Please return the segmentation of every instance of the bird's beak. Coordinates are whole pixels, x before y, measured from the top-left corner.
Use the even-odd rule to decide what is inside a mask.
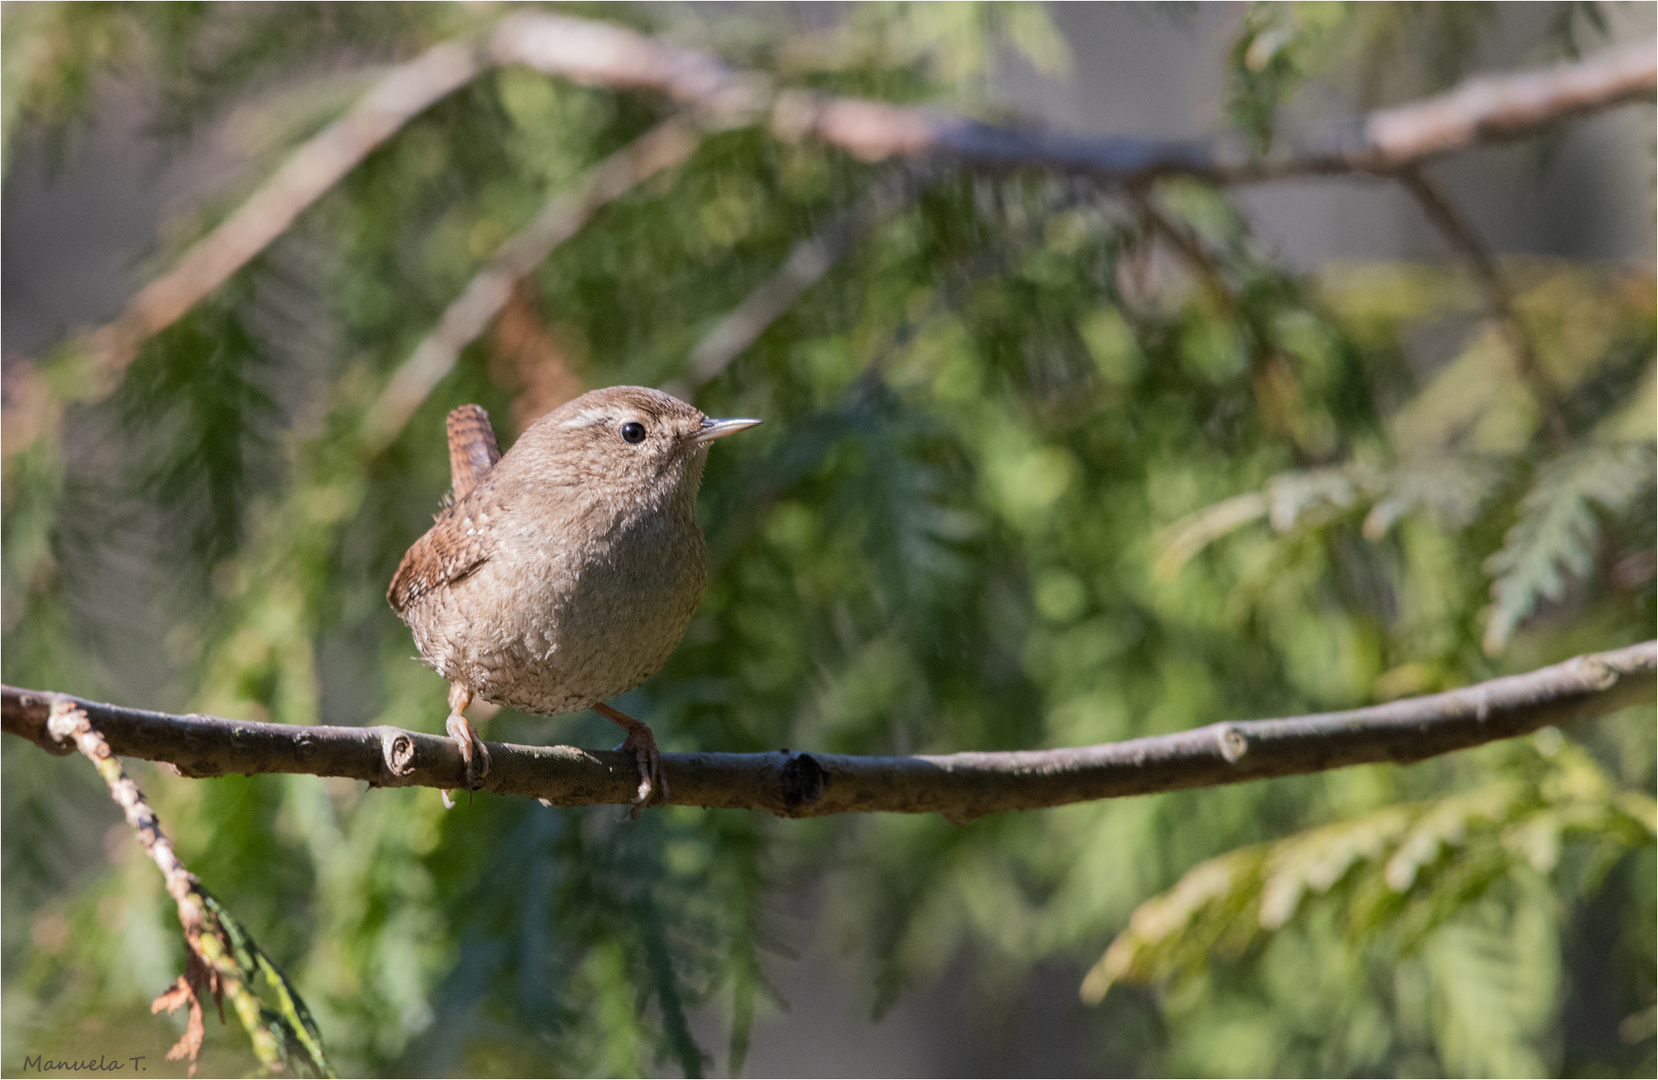
[[[762,423],[761,419],[745,418],[728,418],[726,419],[703,419],[699,433],[693,436],[693,442],[704,444]]]

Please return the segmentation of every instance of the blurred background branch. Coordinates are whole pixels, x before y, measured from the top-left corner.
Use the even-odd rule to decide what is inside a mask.
[[[1033,167],[1118,182],[1183,173],[1226,183],[1396,170],[1478,144],[1523,136],[1555,122],[1651,95],[1658,86],[1658,48],[1646,43],[1619,47],[1545,70],[1473,79],[1442,96],[1365,117],[1356,144],[1344,134],[1326,138],[1290,157],[1256,162],[1228,161],[1228,153],[1200,145],[1136,139],[1079,139],[997,127],[934,111],[785,91],[776,97],[771,129],[783,139],[815,138],[867,162],[936,157],[979,168]],[[772,90],[754,73],[732,71],[705,54],[609,24],[544,13],[519,12],[500,20],[483,54],[459,42],[443,43],[388,74],[344,116],[296,151],[273,177],[174,267],[135,296],[122,316],[90,339],[95,383],[106,393],[145,339],[170,325],[283,233],[295,218],[407,122],[493,65],[517,63],[585,85],[654,91],[726,123],[750,122]],[[459,299],[409,362],[407,378],[388,388],[367,433],[372,444],[389,438],[423,395],[416,384],[429,386],[447,369],[457,348],[474,338],[505,301],[504,270],[497,267]],[[581,213],[556,201],[502,257],[521,277],[601,204],[632,187],[624,183]],[[594,168],[591,191],[610,190],[600,181],[626,167],[620,158]],[[640,144],[640,158],[671,140],[667,129]],[[692,382],[704,381],[696,372],[721,365],[694,352]],[[670,152],[646,169],[645,175],[683,157]],[[815,248],[799,258],[816,262]],[[688,154],[695,144],[674,143]]]
[[[296,218],[413,118],[476,77],[482,69],[473,50],[461,43],[442,43],[388,73],[341,118],[297,149],[270,179],[211,233],[191,248],[173,268],[140,291],[117,321],[99,330],[88,345],[95,357],[93,373],[102,392],[108,392],[147,338],[171,325],[285,232]]]
[[[1499,322],[1509,345],[1518,374],[1531,390],[1543,415],[1544,431],[1556,450],[1564,448],[1569,440],[1569,433],[1557,399],[1557,394],[1541,364],[1533,337],[1513,303],[1512,291],[1503,278],[1486,246],[1466,219],[1440,190],[1414,166],[1397,172],[1397,177],[1447,241],[1448,245],[1465,260],[1486,298],[1492,317]]]
[[[907,178],[899,176],[897,182],[873,186],[856,205],[837,216],[816,233],[796,244],[776,274],[751,292],[698,342],[688,355],[686,376],[663,387],[670,393],[689,398],[696,388],[719,376],[724,369],[848,253],[859,240],[897,213],[908,200],[908,193],[898,189],[912,186]]]

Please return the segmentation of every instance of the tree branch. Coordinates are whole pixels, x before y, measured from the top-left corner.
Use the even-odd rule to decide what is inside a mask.
[[[1131,183],[1126,189],[1130,202],[1152,232],[1165,240],[1187,265],[1217,308],[1228,316],[1236,316],[1238,309],[1238,298],[1227,283],[1216,258],[1202,246],[1202,242],[1189,231],[1177,225],[1157,204],[1147,184]]]
[[[1554,119],[1610,106],[1658,86],[1658,57],[1648,45],[1606,51],[1572,65],[1510,76],[1472,79],[1443,96],[1371,115],[1356,142],[1345,131],[1325,140],[1325,149],[1264,163],[1188,141],[1076,138],[992,126],[934,110],[849,98],[828,98],[790,90],[775,94],[764,75],[728,69],[711,56],[618,26],[527,10],[501,20],[488,49],[495,64],[517,63],[569,81],[619,90],[652,90],[699,112],[706,127],[769,121],[775,135],[792,140],[815,138],[870,163],[895,158],[936,159],[978,168],[1038,167],[1100,179],[1127,182],[1180,172],[1224,183],[1394,169],[1480,141],[1515,137]],[[681,393],[713,379],[844,255],[858,236],[890,213],[891,199],[874,194],[842,219],[797,245],[778,273],[748,296],[695,346],[686,376],[671,387]],[[589,210],[511,276],[492,265],[480,273],[398,372],[372,408],[364,428],[365,452],[372,455],[389,443],[467,345],[503,307],[512,285],[588,219]]]
[[[711,56],[615,25],[542,12],[519,11],[501,20],[482,49],[449,41],[394,69],[343,116],[296,150],[272,178],[167,272],[140,291],[120,318],[90,336],[90,368],[80,393],[101,396],[116,384],[144,341],[177,320],[288,229],[297,217],[416,115],[494,66],[516,63],[585,85],[658,92],[698,112],[703,127],[764,122],[785,139],[814,138],[870,162],[901,158],[930,158],[980,169],[1035,167],[1117,183],[1179,172],[1228,185],[1303,176],[1390,172],[1481,142],[1519,137],[1549,123],[1650,96],[1658,86],[1658,57],[1650,41],[1612,48],[1574,63],[1510,75],[1470,78],[1444,95],[1378,112],[1299,151],[1263,162],[1216,142],[1080,137],[993,126],[937,110],[774,88],[765,75],[729,69]],[[378,399],[364,428],[370,454],[387,444],[463,349],[502,308],[508,279],[517,280],[525,251],[549,250],[582,226],[596,206],[621,192],[587,203],[604,185],[595,182],[586,193],[557,198],[470,285]],[[791,303],[792,272],[787,267],[774,296],[751,297],[757,307]],[[736,311],[719,329],[735,335],[758,321],[753,311]],[[591,182],[619,164],[612,158],[588,174]],[[730,345],[714,340],[709,353],[729,353]],[[659,129],[643,138],[671,141],[669,132]],[[798,248],[803,266],[816,252]],[[7,456],[23,444],[12,439]]]
[[[1650,40],[1612,47],[1570,63],[1506,75],[1469,77],[1443,95],[1373,113],[1364,122],[1362,147],[1356,155],[1343,155],[1356,168],[1380,172],[1422,162],[1477,144],[1518,138],[1559,120],[1585,115],[1625,102],[1643,100],[1650,104],[1658,82],[1658,47]]]
[[[790,752],[665,754],[674,804],[760,810],[792,818],[849,812],[938,812],[962,822],[990,813],[1308,773],[1367,762],[1409,763],[1556,725],[1563,725],[1655,700],[1658,641],[1651,641],[1448,692],[1343,712],[1256,721],[1219,723],[1178,733],[1081,748],[933,756],[865,757]],[[83,701],[63,694],[0,687],[0,728],[57,754],[73,752],[49,727],[53,709],[82,708],[116,754],[172,763],[187,776],[274,772],[350,777],[379,786],[462,787],[463,767],[453,740],[391,727],[305,727],[164,714]],[[486,791],[544,799],[553,805],[629,804],[636,784],[636,764],[628,753],[493,743]]]

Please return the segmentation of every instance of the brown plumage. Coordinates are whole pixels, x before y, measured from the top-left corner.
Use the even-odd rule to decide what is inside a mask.
[[[387,599],[410,628],[422,656],[451,683],[449,730],[461,748],[471,783],[475,749],[487,773],[488,754],[461,714],[473,697],[542,714],[557,714],[592,707],[628,730],[623,747],[637,751],[641,769],[640,806],[667,790],[654,740],[646,726],[602,703],[638,685],[661,668],[680,640],[698,604],[708,573],[706,546],[694,510],[709,442],[759,421],[711,420],[695,408],[657,390],[617,386],[587,393],[537,420],[497,462],[487,416],[478,406],[462,406],[448,418],[455,500],[408,551],[391,582]]]

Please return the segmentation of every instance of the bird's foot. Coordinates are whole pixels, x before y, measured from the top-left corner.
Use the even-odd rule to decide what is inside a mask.
[[[636,820],[647,805],[666,802],[668,795],[668,784],[660,753],[650,729],[641,723],[636,729],[631,730],[616,750],[634,752],[640,780],[629,817]]]
[[[489,774],[490,758],[487,747],[461,712],[470,704],[470,696],[457,686],[452,689],[450,697],[451,711],[446,723],[447,732],[455,740],[463,760],[466,785],[469,795],[477,786],[480,779]],[[445,808],[452,809],[455,804],[451,798],[448,789],[440,789]],[[479,766],[475,770],[475,758]]]
[[[626,739],[615,749],[634,752],[640,780],[630,813],[630,819],[637,819],[646,806],[665,803],[669,796],[669,787],[662,757],[650,728],[643,723],[600,702],[593,706],[594,710],[627,730]]]

